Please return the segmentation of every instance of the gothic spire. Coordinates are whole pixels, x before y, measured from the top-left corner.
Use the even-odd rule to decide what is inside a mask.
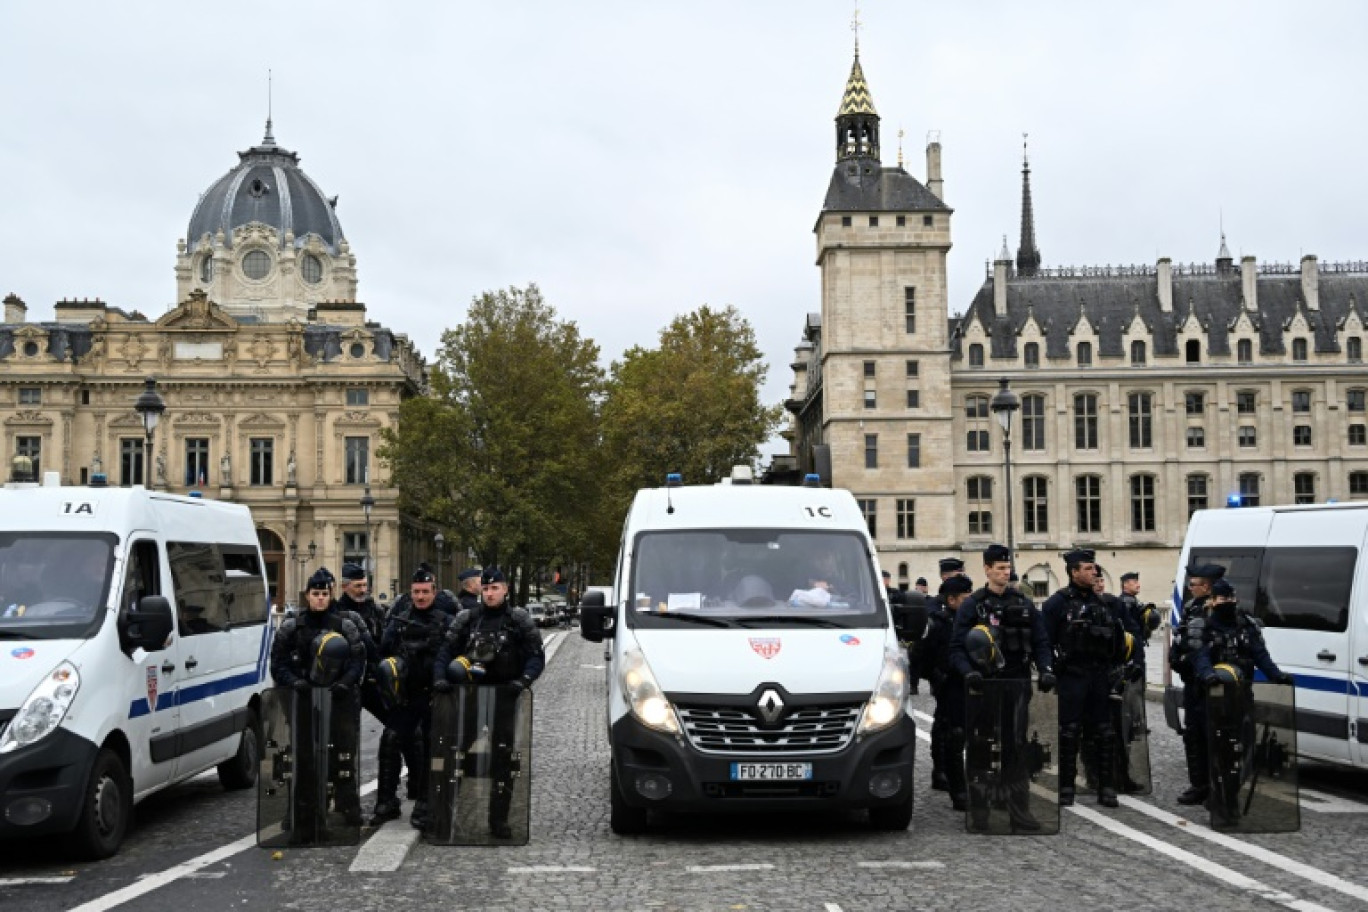
[[[861,66],[857,47],[851,71],[836,119],[838,161],[862,157],[879,160],[879,118]]]
[[[1041,262],[1040,253],[1036,246],[1033,211],[1030,183],[1030,171],[1026,143],[1027,136],[1023,133],[1023,178],[1020,243],[1016,257],[1017,273],[1021,276],[1035,276]]]

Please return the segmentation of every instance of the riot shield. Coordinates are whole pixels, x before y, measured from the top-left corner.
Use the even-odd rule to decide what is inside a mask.
[[[1115,771],[1113,779],[1117,791],[1131,794],[1148,795],[1153,793],[1148,744],[1148,732],[1145,703],[1145,682],[1127,680],[1117,702],[1113,717],[1114,730],[1118,743],[1115,752]]]
[[[1250,687],[1232,683],[1212,684],[1207,695],[1211,792],[1207,805],[1213,830],[1252,833],[1295,832],[1300,826],[1294,687],[1258,681]]]
[[[358,770],[359,718],[354,700],[337,700],[326,687],[297,692],[290,688],[274,687],[262,693],[263,754],[258,779],[258,845],[264,848],[351,845],[359,844],[361,819]]]
[[[429,779],[429,825],[424,834],[425,841],[439,845],[523,845],[530,839],[532,691],[510,686],[488,687],[464,686],[434,699],[431,736],[432,758]]]
[[[1056,769],[1058,722],[1056,694],[1037,693],[1028,679],[988,679],[977,691],[966,686],[966,772],[968,797],[967,830],[974,833],[1036,835],[1057,834],[1060,824]]]

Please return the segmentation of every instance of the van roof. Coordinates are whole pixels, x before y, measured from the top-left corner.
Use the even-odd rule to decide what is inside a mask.
[[[160,530],[169,538],[179,540],[257,543],[249,509],[243,505],[150,491],[140,486],[125,488],[35,485],[7,485],[0,489],[0,531],[43,532],[111,532],[121,536],[132,530]]]
[[[629,534],[644,529],[787,528],[801,530],[833,530],[866,532],[868,526],[851,492],[841,489],[735,484],[667,487],[638,490],[629,515]]]

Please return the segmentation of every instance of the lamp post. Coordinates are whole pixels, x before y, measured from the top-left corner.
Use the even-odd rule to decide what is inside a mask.
[[[290,547],[291,560],[299,565],[298,575],[299,579],[297,592],[302,592],[307,581],[304,575],[306,567],[313,559],[316,553],[316,543],[310,541],[306,552],[301,552],[296,542],[292,541]]]
[[[445,537],[439,530],[434,536],[434,542],[436,549],[437,578],[436,583],[437,589],[441,590],[441,575],[443,559],[443,551],[445,543]]]
[[[370,527],[371,513],[376,501],[371,493],[367,472],[367,479],[363,495],[360,500],[360,504],[363,510],[365,522],[365,564],[367,583],[371,583],[373,578],[371,556],[371,536]]]
[[[1006,505],[1007,537],[1007,545],[1010,555],[1009,559],[1012,572],[1015,573],[1014,531],[1012,502],[1013,496],[1010,461],[1010,436],[1012,416],[1020,407],[1020,397],[1009,388],[1008,378],[1000,378],[1000,388],[990,401],[990,408],[1003,430],[1004,462],[1004,497]]]
[[[146,487],[152,488],[153,450],[154,431],[166,407],[165,401],[156,390],[156,378],[146,377],[144,390],[135,402],[134,409],[141,417],[146,437],[143,472]]]

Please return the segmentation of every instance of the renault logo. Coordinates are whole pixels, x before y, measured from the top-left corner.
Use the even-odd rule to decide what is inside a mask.
[[[778,692],[773,689],[769,689],[763,692],[757,704],[759,715],[764,722],[771,724],[779,720],[784,708],[784,703]]]

